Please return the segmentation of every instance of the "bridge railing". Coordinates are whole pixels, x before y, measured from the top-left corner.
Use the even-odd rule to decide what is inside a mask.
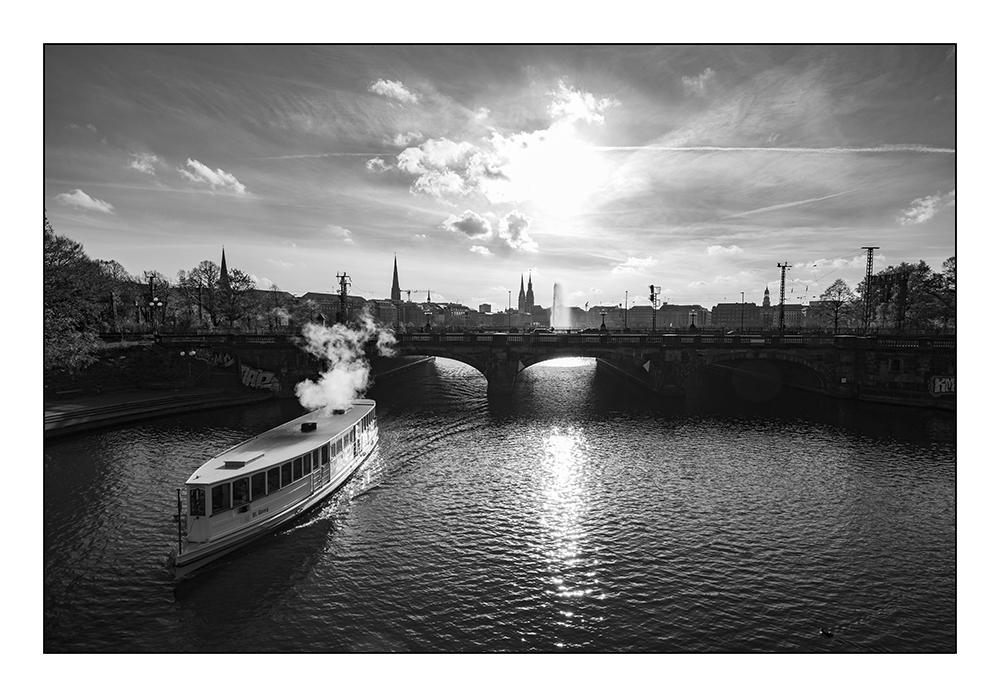
[[[843,349],[863,348],[908,349],[955,349],[957,339],[953,336],[938,337],[920,336],[872,336],[811,334],[774,334],[770,335],[748,334],[734,335],[712,334],[674,334],[548,333],[432,333],[398,335],[398,340],[404,347],[407,342],[418,343],[476,344],[487,343],[496,346],[518,345],[554,346],[663,347],[669,348],[694,347],[831,347]]]

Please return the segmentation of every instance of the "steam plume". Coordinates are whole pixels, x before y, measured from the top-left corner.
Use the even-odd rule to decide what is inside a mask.
[[[370,366],[365,355],[364,346],[374,339],[380,356],[390,356],[394,354],[392,347],[396,339],[391,332],[377,326],[368,313],[363,313],[352,327],[340,324],[328,326],[311,323],[303,328],[303,350],[323,360],[327,367],[321,374],[318,381],[306,379],[295,386],[295,393],[303,407],[309,410],[322,409],[328,414],[337,409],[344,409],[350,406],[353,399],[363,396],[370,384],[369,379]]]

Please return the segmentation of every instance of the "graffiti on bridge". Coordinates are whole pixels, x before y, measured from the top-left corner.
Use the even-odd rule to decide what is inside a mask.
[[[255,369],[247,365],[241,365],[240,369],[241,373],[241,382],[248,387],[256,389],[269,390],[276,393],[280,391],[280,384],[274,372],[272,372]]]
[[[957,393],[956,384],[957,380],[955,376],[935,376],[931,378],[931,395],[937,396]]]
[[[213,351],[211,362],[213,366],[226,368],[235,365],[235,359],[230,353],[226,352]]]

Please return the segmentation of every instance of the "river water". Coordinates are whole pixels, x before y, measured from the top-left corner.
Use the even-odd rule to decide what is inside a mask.
[[[243,439],[302,413],[295,400],[169,417],[46,443],[44,457],[44,651],[50,652],[956,652],[956,420],[954,414],[834,401],[788,390],[754,400],[752,392],[693,376],[685,403],[663,403],[596,369],[593,360],[567,360],[533,366],[520,375],[512,398],[487,398],[485,378],[461,363],[439,359],[373,387],[382,438],[374,456],[346,486],[307,519],[176,585],[167,558],[176,545],[175,491],[202,461]]]

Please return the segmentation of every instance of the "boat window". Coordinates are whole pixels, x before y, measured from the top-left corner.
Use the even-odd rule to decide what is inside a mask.
[[[343,446],[342,439],[338,439],[335,444],[334,451],[334,457],[338,456],[342,452]]]
[[[269,494],[280,489],[280,470],[277,466],[267,471],[267,488]]]
[[[249,502],[249,478],[243,478],[233,482],[233,487],[232,491],[233,501],[232,503],[233,507],[241,506]]]
[[[198,488],[192,488],[189,492],[190,499],[189,504],[189,515],[196,516],[205,516],[205,510],[206,499],[204,489]]]
[[[251,495],[252,499],[256,499],[264,497],[266,494],[266,484],[265,480],[266,474],[265,472],[260,472],[251,476]]]
[[[231,508],[231,486],[229,482],[213,487],[211,492],[212,500],[212,515]]]
[[[283,487],[289,485],[292,481],[292,462],[285,462],[281,467],[281,486]]]
[[[294,459],[293,466],[293,479],[297,480],[301,479],[303,475],[302,464],[302,458],[301,457]]]
[[[303,470],[305,475],[308,475],[312,470],[312,464],[314,461],[318,461],[318,455],[319,451],[318,449],[313,453],[307,454],[304,458]]]
[[[329,444],[326,444],[321,447],[320,451],[321,455],[321,464],[329,464],[330,453],[329,448]]]

